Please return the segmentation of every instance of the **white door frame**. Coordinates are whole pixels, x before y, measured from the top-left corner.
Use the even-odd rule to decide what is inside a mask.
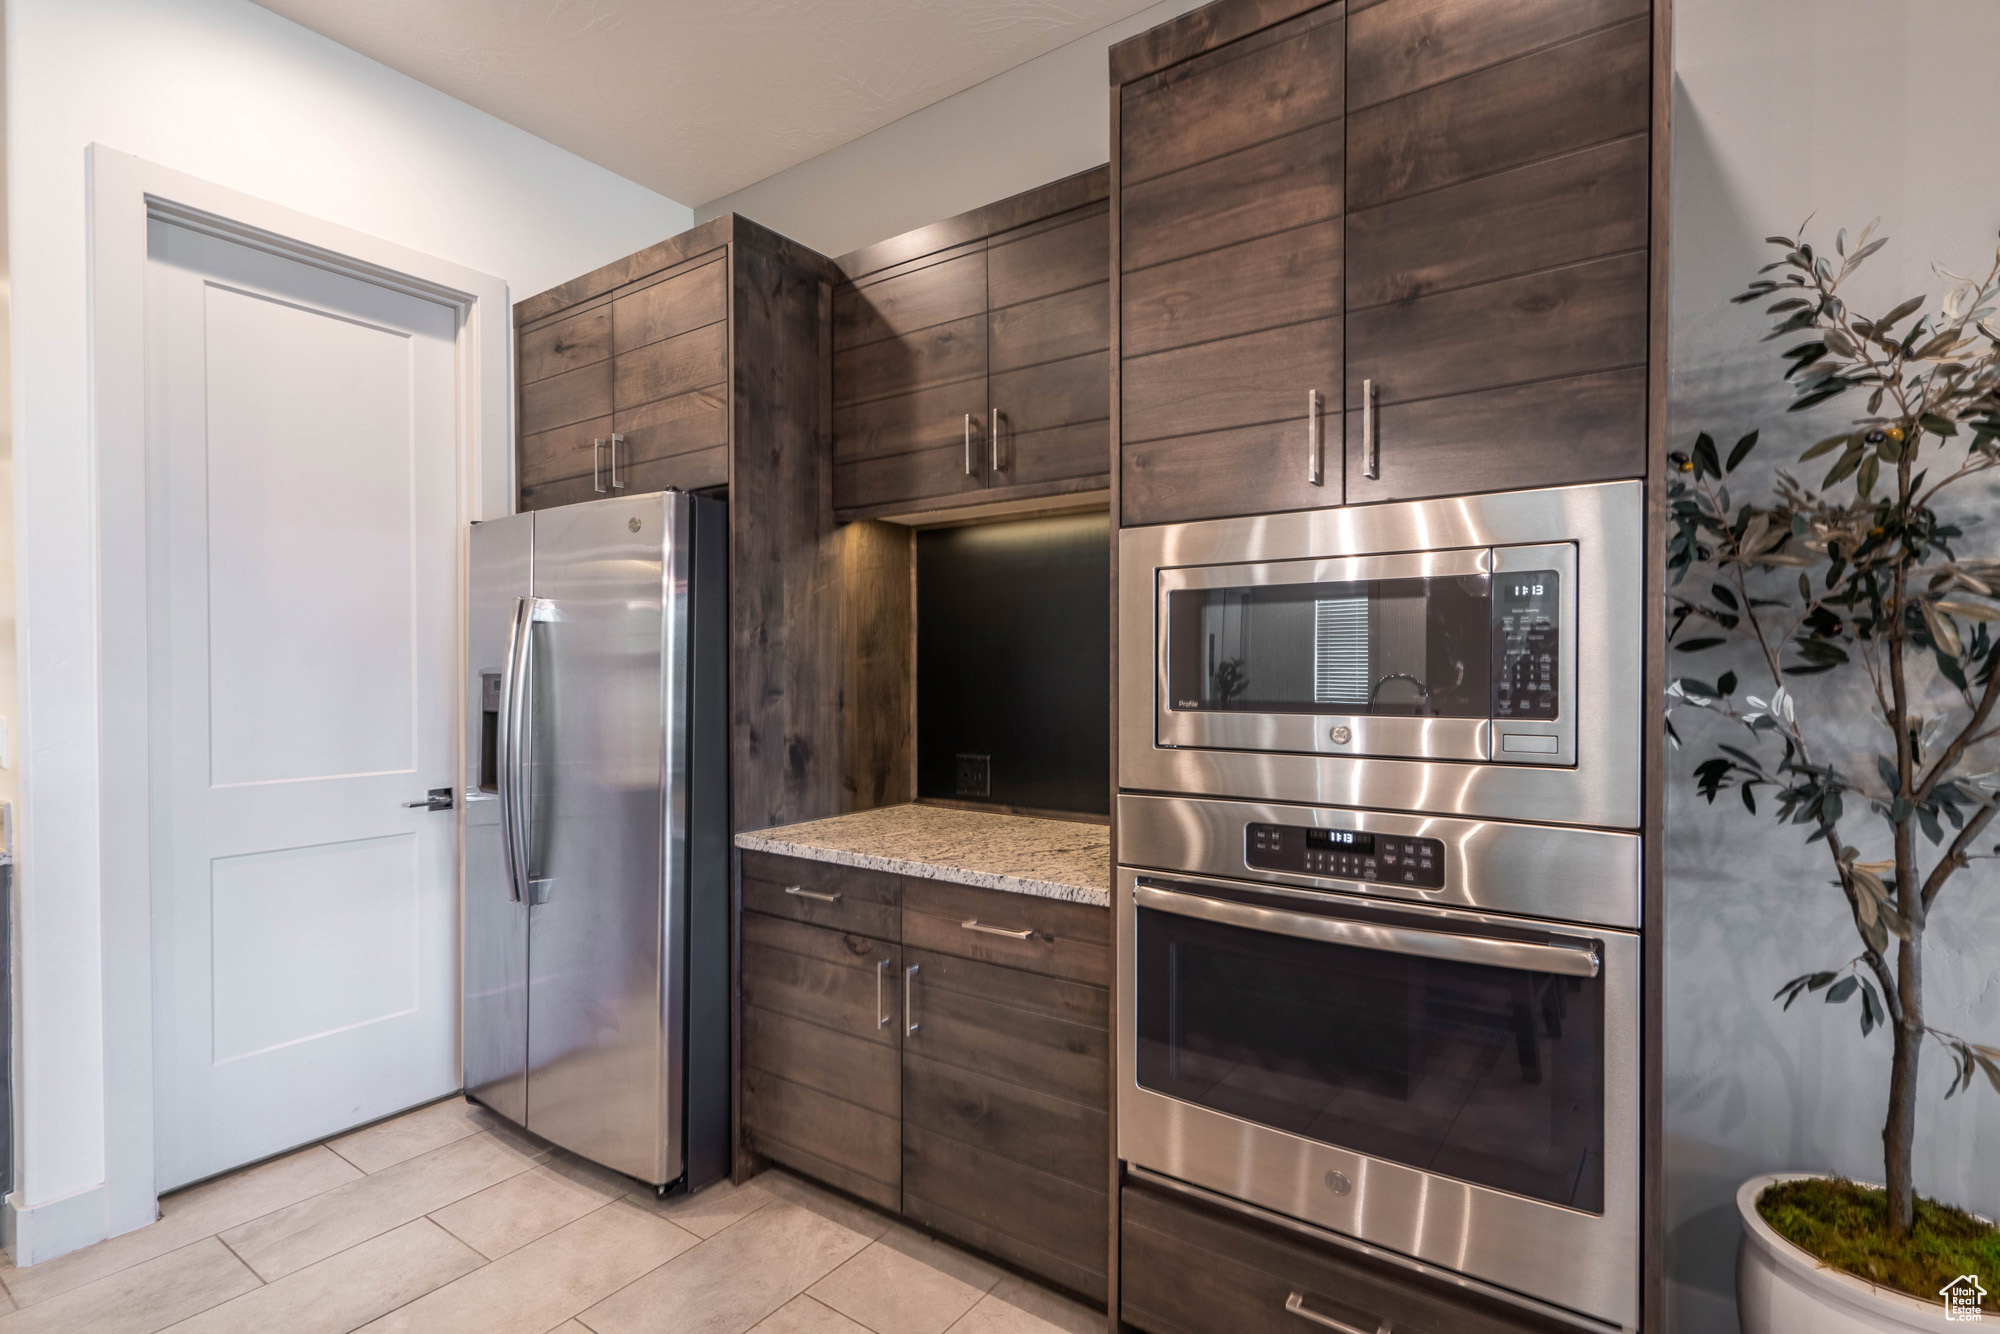
[[[154,217],[444,304],[459,311],[457,346],[458,599],[461,678],[466,567],[464,523],[512,512],[514,493],[510,380],[511,322],[505,282],[95,144],[88,148],[91,424],[97,501],[99,730],[99,838],[104,1024],[105,1174],[102,1237],[144,1226],[157,1216],[154,1149],[149,681],[144,298],[148,220]],[[462,791],[463,743],[454,716],[454,786]]]

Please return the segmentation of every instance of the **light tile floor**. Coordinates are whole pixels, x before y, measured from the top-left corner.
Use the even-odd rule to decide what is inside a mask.
[[[0,1334],[320,1334],[476,1331],[487,1334],[1087,1334],[1103,1330],[1103,1315],[781,1171],[662,1203],[648,1189],[518,1133],[479,1108],[454,1097],[168,1196],[155,1224],[27,1269],[0,1264]]]

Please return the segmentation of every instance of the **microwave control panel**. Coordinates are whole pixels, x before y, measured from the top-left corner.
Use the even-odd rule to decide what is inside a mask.
[[[1494,718],[1551,720],[1558,717],[1560,629],[1559,573],[1551,570],[1494,574],[1491,581],[1493,637],[1493,714]]]
[[[1339,829],[1252,823],[1245,828],[1246,861],[1249,868],[1329,878],[1433,888],[1444,887],[1444,845],[1439,840],[1385,835],[1354,829]]]

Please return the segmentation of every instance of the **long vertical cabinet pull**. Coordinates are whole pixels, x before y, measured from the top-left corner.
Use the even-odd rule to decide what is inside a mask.
[[[1311,485],[1323,485],[1323,447],[1319,390],[1313,388],[1309,393],[1307,424],[1308,445],[1307,478]]]
[[[893,961],[887,957],[878,961],[876,982],[878,1022],[878,1029],[886,1028],[894,1016],[885,1003],[886,983],[889,970]]]
[[[904,1008],[906,1024],[905,1031],[906,1035],[913,1035],[918,1031],[919,1025],[914,1015],[913,1000],[913,988],[915,979],[919,971],[919,966],[913,964],[906,967],[904,971]]]
[[[1371,480],[1379,478],[1379,452],[1375,420],[1375,388],[1372,380],[1364,379],[1362,387],[1362,412],[1363,476]]]
[[[604,441],[601,437],[594,437],[592,441],[593,453],[593,482],[595,493],[606,494],[609,490],[604,484],[602,476],[602,457]]]
[[[998,407],[993,407],[991,411],[991,423],[989,441],[991,470],[997,474],[1001,469],[1000,450],[1000,419]]]
[[[610,449],[610,486],[613,491],[624,489],[625,483],[620,479],[619,466],[619,458],[620,448],[624,442],[623,434],[615,433],[609,437]]]
[[[966,413],[964,419],[964,475],[970,477],[976,474],[972,450],[972,441],[973,423],[972,414]]]

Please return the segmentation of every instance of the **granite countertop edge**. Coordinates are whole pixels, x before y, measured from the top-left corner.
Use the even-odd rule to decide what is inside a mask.
[[[924,878],[1107,908],[1111,905],[1109,889],[1086,886],[980,870],[950,864],[902,859],[884,855],[850,851],[770,837],[752,830],[735,835],[734,842],[738,848],[853,867]]]

